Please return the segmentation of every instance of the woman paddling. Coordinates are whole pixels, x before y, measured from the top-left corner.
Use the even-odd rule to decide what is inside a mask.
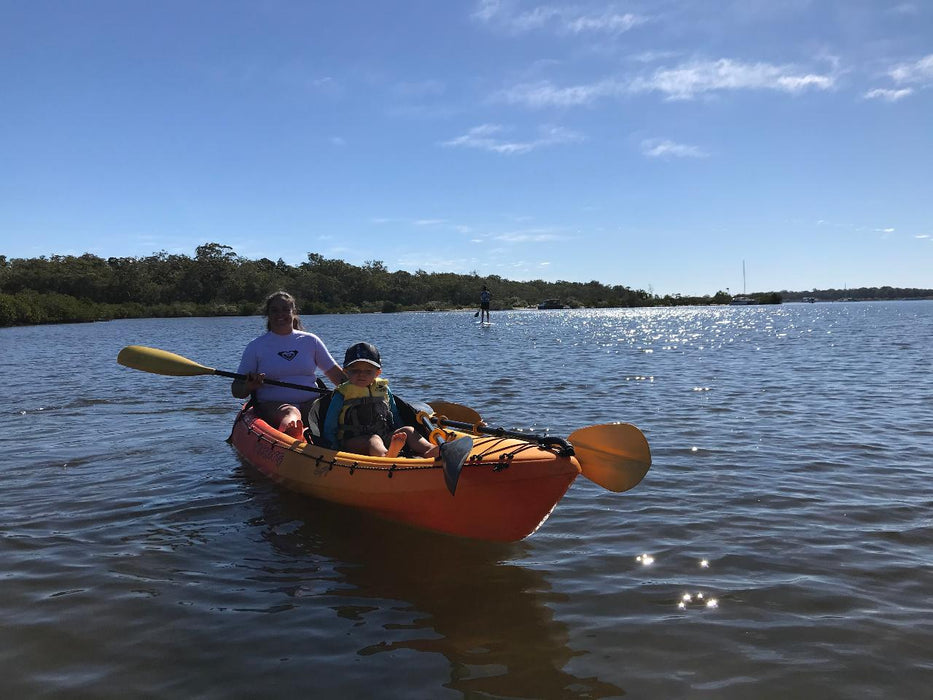
[[[302,439],[304,427],[302,419],[318,394],[306,391],[264,384],[266,378],[293,383],[314,385],[318,368],[336,385],[347,380],[347,376],[333,358],[322,340],[315,334],[305,331],[298,315],[295,299],[287,292],[279,291],[270,295],[265,301],[265,314],[267,318],[267,332],[251,341],[245,348],[237,372],[248,376],[246,380],[234,380],[230,389],[234,397],[242,399],[255,392],[258,413],[272,426],[298,439]]]

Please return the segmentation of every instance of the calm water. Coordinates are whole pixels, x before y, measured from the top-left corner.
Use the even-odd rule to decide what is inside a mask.
[[[3,697],[416,697],[420,698],[785,697],[854,698],[929,697],[933,674],[933,352],[933,301],[643,310],[494,313],[492,327],[476,326],[472,313],[304,317],[337,355],[360,339],[378,343],[395,392],[406,398],[452,400],[477,408],[490,424],[566,433],[585,425],[623,419],[641,427],[651,443],[655,463],[639,488],[614,495],[580,478],[539,532],[519,544],[491,545],[424,533],[283,492],[245,468],[225,441],[238,404],[219,377],[171,378],[118,367],[116,353],[128,343],[160,347],[220,369],[235,370],[242,347],[262,329],[260,318],[127,321],[0,330],[0,366],[6,387],[0,448],[0,687]]]

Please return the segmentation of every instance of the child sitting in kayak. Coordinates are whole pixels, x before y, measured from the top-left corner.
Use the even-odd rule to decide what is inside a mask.
[[[333,448],[365,455],[396,457],[405,445],[419,456],[436,457],[439,450],[409,426],[401,425],[401,419],[387,380],[379,378],[381,371],[381,361],[379,351],[370,343],[358,343],[347,349],[344,361],[344,371],[350,379],[336,387],[325,416],[322,431],[323,442]]]

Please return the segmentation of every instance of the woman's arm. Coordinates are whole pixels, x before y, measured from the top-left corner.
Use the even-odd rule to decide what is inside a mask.
[[[259,372],[259,359],[255,350],[257,339],[248,343],[242,354],[237,370],[237,374],[246,375],[246,379],[235,379],[231,385],[231,392],[234,397],[239,399],[248,398],[262,383],[265,375]]]
[[[324,373],[335,385],[341,384],[348,380],[347,376],[339,365],[335,365]]]

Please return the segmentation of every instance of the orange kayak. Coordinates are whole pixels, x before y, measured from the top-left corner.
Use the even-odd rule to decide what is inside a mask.
[[[488,541],[517,541],[533,533],[544,522],[582,469],[575,456],[562,455],[560,450],[509,437],[473,436],[473,447],[462,468],[455,496],[447,488],[440,459],[374,457],[327,449],[284,435],[247,409],[238,414],[230,440],[239,454],[258,470],[286,488],[324,500],[367,510],[384,518],[443,533]],[[467,434],[452,431],[455,438]]]

